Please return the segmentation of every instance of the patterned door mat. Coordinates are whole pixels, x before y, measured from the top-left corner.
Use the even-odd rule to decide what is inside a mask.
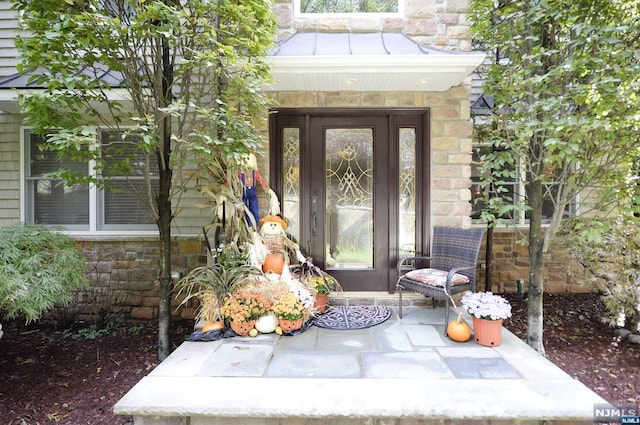
[[[345,330],[350,329],[361,329],[371,327],[380,324],[389,319],[392,310],[387,306],[374,306],[364,305],[362,306],[330,306],[325,313],[313,319],[313,325],[321,328]]]

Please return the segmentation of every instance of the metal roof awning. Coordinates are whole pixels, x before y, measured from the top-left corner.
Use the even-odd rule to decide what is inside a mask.
[[[267,57],[274,83],[265,86],[264,91],[445,91],[462,83],[484,60],[484,54],[450,52],[427,48],[400,33],[338,33],[311,32],[295,34],[272,50]],[[11,113],[19,113],[19,93],[42,90],[41,86],[31,80],[32,74],[15,74],[0,79],[0,110]],[[104,66],[97,65],[79,72],[104,81],[112,88],[112,95],[120,100],[127,99],[126,91],[122,86],[122,75]]]
[[[271,73],[275,82],[264,89],[268,91],[444,91],[458,85],[474,71],[482,62],[485,56],[480,53],[464,53],[448,52],[426,48],[400,33],[333,33],[312,32],[308,33],[297,33],[272,50],[267,59],[271,66]]]
[[[47,72],[43,69],[27,74],[16,73],[2,78],[0,78],[0,111],[12,113],[19,113],[19,94],[25,93],[42,91],[45,87],[32,79],[32,75]],[[126,90],[122,88],[123,77],[121,73],[113,70],[103,65],[97,64],[93,67],[87,67],[77,73],[83,75],[93,78],[102,80],[110,88],[110,95],[120,100],[126,99]]]

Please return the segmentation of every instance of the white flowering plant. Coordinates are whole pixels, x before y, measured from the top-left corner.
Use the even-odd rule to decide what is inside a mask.
[[[511,305],[503,296],[496,295],[491,292],[478,292],[474,293],[470,292],[464,295],[461,300],[464,307],[469,314],[475,317],[490,320],[494,320],[507,319],[511,317]]]

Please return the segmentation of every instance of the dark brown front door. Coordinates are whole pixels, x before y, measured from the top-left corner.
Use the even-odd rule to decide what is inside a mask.
[[[424,211],[423,192],[417,200],[416,182],[425,174],[418,158],[425,159],[425,132],[426,112],[403,113],[378,110],[354,111],[278,111],[272,115],[271,177],[281,198],[283,214],[290,224],[288,232],[300,245],[304,254],[312,257],[314,262],[335,277],[346,291],[385,291],[393,289],[395,264],[401,250],[414,251],[423,225],[422,220],[416,220],[418,210]]]

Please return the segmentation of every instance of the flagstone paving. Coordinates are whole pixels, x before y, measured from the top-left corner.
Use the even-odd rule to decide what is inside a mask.
[[[534,351],[504,328],[499,347],[483,347],[474,342],[456,343],[444,336],[443,309],[404,308],[404,317],[400,321],[394,311],[390,319],[378,326],[359,330],[333,330],[314,327],[297,336],[260,335],[256,337],[232,338],[211,342],[185,342],[116,404],[116,414],[134,415],[136,425],[219,424],[304,424],[301,420],[314,420],[308,424],[342,424],[385,423],[393,418],[394,424],[502,424],[513,423],[540,424],[544,421],[560,424],[592,423],[593,405],[607,402]]]

